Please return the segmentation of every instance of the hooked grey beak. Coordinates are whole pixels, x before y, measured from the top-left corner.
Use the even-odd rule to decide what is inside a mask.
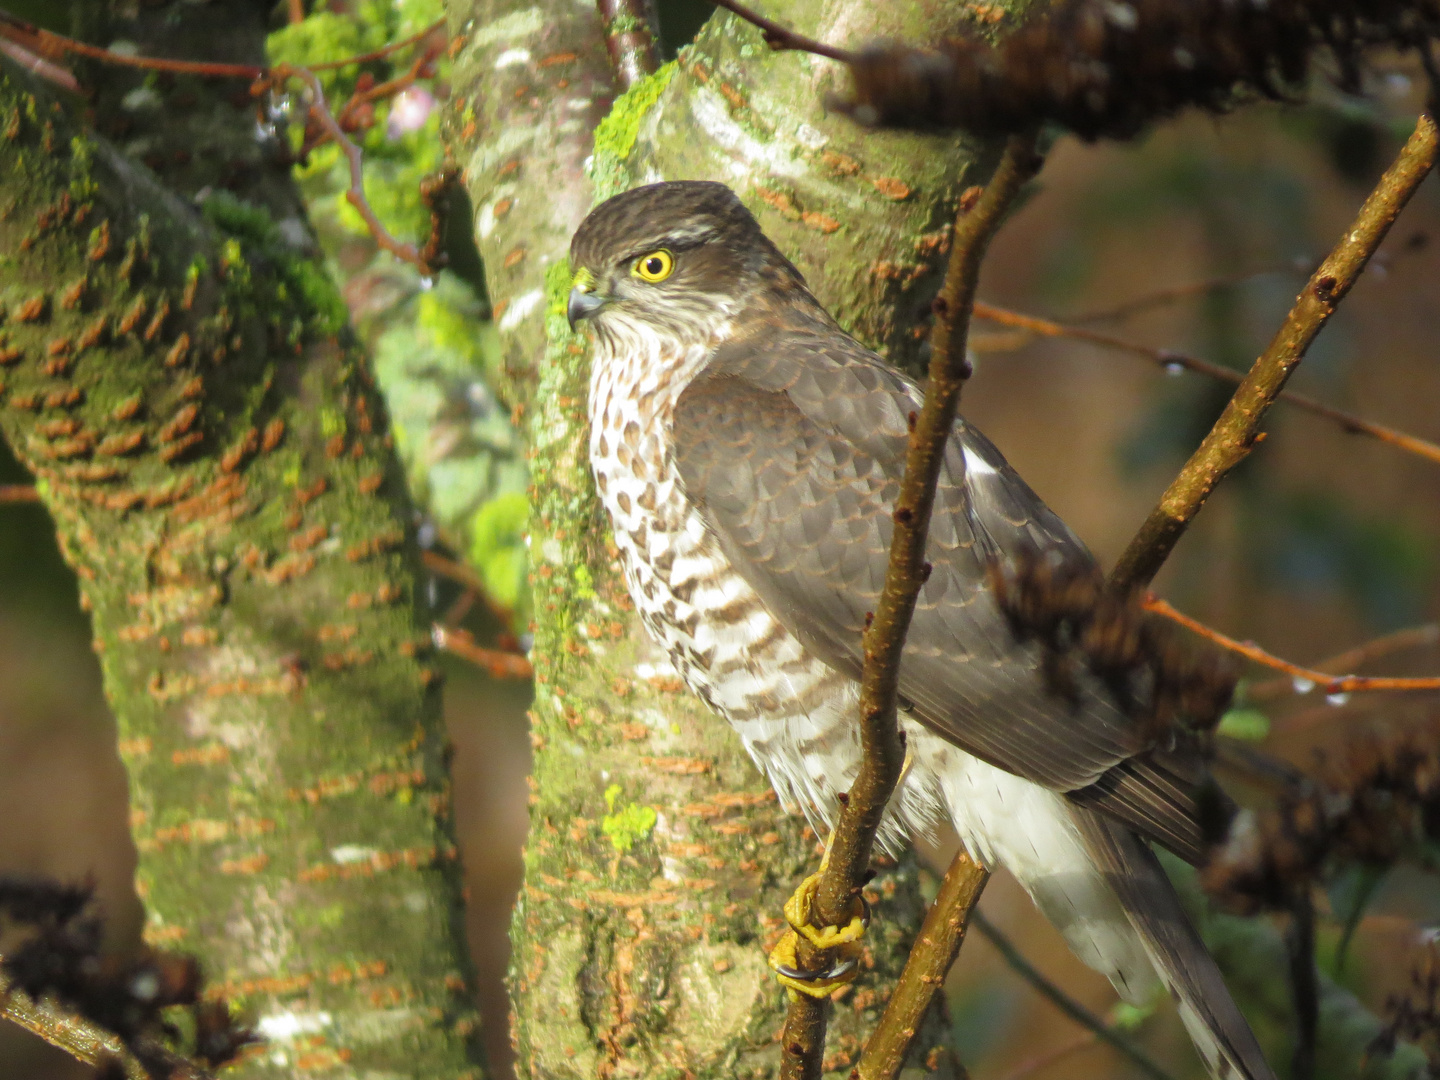
[[[606,303],[604,298],[592,292],[584,291],[577,287],[571,290],[568,297],[567,310],[567,316],[571,329],[574,330],[579,322],[593,315],[601,309]]]

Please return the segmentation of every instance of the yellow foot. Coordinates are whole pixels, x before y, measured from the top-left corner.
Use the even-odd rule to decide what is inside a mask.
[[[784,906],[784,913],[791,928],[769,954],[768,962],[781,984],[788,989],[793,999],[798,993],[820,999],[852,981],[857,974],[863,949],[861,942],[869,922],[869,909],[863,897],[856,897],[856,912],[845,926],[813,927],[810,922],[814,896],[822,874],[817,873],[805,879]],[[826,971],[812,972],[800,968],[797,953],[800,936],[804,936],[815,948],[829,951],[835,960]]]

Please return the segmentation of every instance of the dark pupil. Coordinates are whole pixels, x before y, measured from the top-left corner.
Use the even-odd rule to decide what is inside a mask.
[[[652,256],[646,260],[645,265],[646,271],[653,276],[657,276],[663,271],[663,261],[658,257]]]

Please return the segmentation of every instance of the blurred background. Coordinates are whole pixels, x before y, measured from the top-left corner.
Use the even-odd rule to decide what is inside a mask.
[[[1001,234],[983,273],[981,299],[1156,348],[1182,351],[1243,371],[1268,341],[1309,270],[1338,237],[1409,131],[1421,96],[1411,69],[1382,58],[1361,99],[1325,90],[1307,107],[1255,106],[1222,121],[1187,116],[1124,148],[1060,140],[1032,196]],[[1211,500],[1155,586],[1185,613],[1297,662],[1311,663],[1397,629],[1427,626],[1365,673],[1439,674],[1440,466],[1281,404],[1268,422],[1269,439]],[[338,161],[320,152],[300,171],[323,243],[383,379],[411,477],[434,511],[422,532],[438,555],[468,554],[492,597],[523,613],[523,469],[507,418],[486,385],[491,361],[483,283],[459,206],[450,269],[431,282],[378,253],[339,200]],[[57,552],[46,513],[35,504],[0,503],[0,871],[94,880],[118,942],[139,933],[124,777],[74,581]],[[1134,355],[1065,337],[1047,340],[978,320],[973,341],[979,359],[961,408],[1108,566],[1228,398],[1227,387]],[[1377,259],[1315,345],[1290,387],[1323,402],[1432,441],[1440,437],[1440,183],[1432,176],[1401,219]],[[494,1077],[510,1076],[503,984],[509,909],[519,881],[529,751],[525,722],[528,688],[447,656],[446,720],[456,748],[455,800],[471,900],[469,922]],[[1131,1076],[1135,1068],[1086,1036],[1022,981],[989,942],[972,934],[948,986],[959,1051],[978,1080]],[[1273,682],[1240,701],[1228,729],[1305,768],[1356,732],[1435,717],[1440,696],[1370,694],[1335,700]],[[1321,965],[1376,1011],[1403,986],[1421,938],[1440,918],[1440,889],[1419,874],[1391,873],[1365,912],[1342,972],[1335,958],[1342,920],[1321,908]],[[981,907],[1044,974],[1095,1011],[1135,1023],[1137,1038],[1179,1078],[1201,1075],[1173,1013],[1116,1015],[1110,985],[1080,965],[1003,874],[990,883]],[[417,181],[438,166],[443,73],[424,95],[388,104],[366,138],[367,185],[382,216],[398,235],[425,235]],[[346,6],[332,0],[324,27],[287,28],[280,4],[272,53],[320,60],[398,37],[438,17],[439,0]],[[79,1076],[78,1065],[13,1028],[0,1027],[0,1079]],[[480,604],[456,609],[466,590],[440,575],[429,586],[436,611],[488,642],[501,630]],[[683,43],[710,11],[704,4],[660,3],[668,49]],[[69,25],[64,2],[9,3],[10,10],[62,32]],[[0,450],[0,484],[29,478]]]

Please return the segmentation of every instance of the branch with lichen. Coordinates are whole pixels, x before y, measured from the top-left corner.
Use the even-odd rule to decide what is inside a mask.
[[[1033,139],[1016,136],[1009,141],[993,177],[970,209],[962,208],[955,222],[946,279],[933,305],[932,351],[924,402],[912,426],[901,485],[893,513],[894,529],[884,589],[864,635],[860,704],[862,762],[832,834],[814,897],[811,926],[842,926],[849,922],[870,864],[875,835],[901,773],[905,750],[896,719],[900,665],[909,623],[926,576],[925,553],[936,488],[958,408],[961,388],[970,373],[965,343],[982,258],[1019,191],[1041,166]],[[796,994],[788,1011],[782,1045],[782,1076],[790,1080],[809,1080],[820,1075],[826,1019],[824,999]],[[797,967],[806,972],[830,970],[835,958],[802,936],[797,953]],[[957,891],[956,902],[973,902],[980,890]],[[968,874],[978,878],[985,872],[976,864]]]
[[[1219,418],[1119,558],[1109,577],[1112,586],[1121,591],[1144,587],[1152,580],[1218,483],[1252,451],[1262,437],[1261,423],[1309,347],[1358,278],[1406,204],[1433,167],[1440,152],[1440,132],[1432,115],[1422,113],[1410,138],[1363,205],[1352,226],[1310,278],[1277,333],[1240,384]]]

